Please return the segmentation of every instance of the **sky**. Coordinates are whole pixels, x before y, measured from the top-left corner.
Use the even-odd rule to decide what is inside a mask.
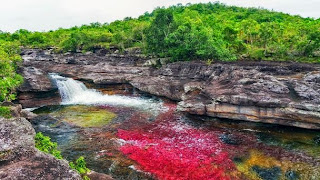
[[[116,20],[121,20],[126,17],[137,17],[148,11],[151,12],[154,8],[158,7],[174,5],[180,3],[184,4],[188,3],[211,2],[207,0],[85,0],[5,0],[1,0],[0,13],[0,30],[4,31],[13,32],[19,29],[27,29],[33,31],[46,31],[61,28],[67,28],[78,25],[87,24],[94,22],[109,23]],[[291,14],[306,17],[320,18],[320,0],[220,0],[219,2],[229,5],[235,5],[245,7],[261,7]]]

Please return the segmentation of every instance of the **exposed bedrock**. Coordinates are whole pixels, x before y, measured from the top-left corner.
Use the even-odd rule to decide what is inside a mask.
[[[75,171],[70,168],[67,161],[63,160],[59,160],[51,155],[38,151],[35,147],[35,142],[34,140],[35,132],[30,122],[23,118],[16,118],[8,119],[0,118],[0,179],[4,180],[19,179],[39,179],[43,180],[66,179],[75,179],[73,180],[81,179],[80,175]]]
[[[48,73],[38,68],[30,66],[26,66],[28,67],[23,67],[20,73],[24,76],[24,81],[23,85],[18,88],[18,95],[19,103],[23,105],[23,107],[36,107],[42,105],[53,105],[57,104],[61,101],[59,93],[57,87],[53,84],[52,83],[48,76]]]
[[[169,98],[178,101],[178,110],[192,114],[204,115],[223,118],[279,124],[314,129],[320,129],[320,65],[315,65],[292,63],[264,62],[249,62],[217,63],[210,65],[200,62],[180,62],[167,64],[158,69],[148,66],[153,60],[138,54],[127,53],[126,55],[112,54],[102,51],[84,54],[76,53],[55,54],[48,50],[23,50],[24,63],[21,70],[26,80],[24,85],[20,89],[19,98],[20,102],[24,107],[28,107],[59,103],[60,101],[57,88],[51,82],[47,74],[53,72],[66,76],[92,83],[96,85],[130,84],[140,90],[152,94]]]

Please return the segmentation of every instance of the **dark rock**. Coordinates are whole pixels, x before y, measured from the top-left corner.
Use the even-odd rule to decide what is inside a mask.
[[[268,168],[262,168],[258,166],[254,166],[253,165],[252,170],[255,171],[262,180],[279,180],[281,175],[281,169],[279,167],[275,167],[267,169]]]
[[[60,104],[61,100],[61,98],[58,90],[56,89],[52,89],[54,90],[42,91],[41,92],[33,91],[19,92],[18,95],[18,99],[23,108],[28,108],[44,106],[49,105],[56,105]]]
[[[243,163],[244,161],[244,159],[239,157],[235,157],[234,159],[233,157],[233,161],[236,163]]]
[[[315,144],[320,146],[320,136],[316,136],[313,140]]]
[[[241,142],[241,140],[236,137],[232,134],[228,134],[226,133],[219,136],[219,137],[221,141],[227,144],[234,145],[239,145]]]
[[[274,136],[271,135],[266,133],[260,132],[256,133],[257,136],[259,141],[270,145],[277,145],[281,144],[281,141]]]
[[[289,170],[285,173],[285,177],[288,179],[286,180],[299,180],[300,179],[299,175],[296,171]]]

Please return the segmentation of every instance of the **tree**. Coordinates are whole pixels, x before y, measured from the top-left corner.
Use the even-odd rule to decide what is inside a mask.
[[[264,56],[267,56],[268,46],[268,45],[271,41],[273,37],[274,33],[274,24],[272,23],[266,22],[268,23],[262,23],[261,26],[260,33],[260,37],[262,41],[264,50]]]
[[[314,31],[308,35],[308,38],[306,46],[305,46],[303,55],[306,56],[312,56],[313,54],[316,50],[320,51],[320,27],[319,29]]]
[[[153,53],[158,54],[163,56],[167,54],[168,48],[166,43],[165,40],[167,38],[174,28],[174,22],[173,13],[169,10],[161,9],[156,10],[156,15],[150,26],[146,31],[146,39],[148,46],[147,45],[148,51],[149,53]]]

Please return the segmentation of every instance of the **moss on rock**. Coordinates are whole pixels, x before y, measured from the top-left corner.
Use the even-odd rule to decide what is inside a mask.
[[[65,121],[81,127],[101,127],[106,125],[113,119],[117,116],[117,115],[104,109],[102,109],[95,107],[87,106],[83,106],[77,105],[79,106],[68,106],[61,109],[52,113],[52,115],[60,118]]]

